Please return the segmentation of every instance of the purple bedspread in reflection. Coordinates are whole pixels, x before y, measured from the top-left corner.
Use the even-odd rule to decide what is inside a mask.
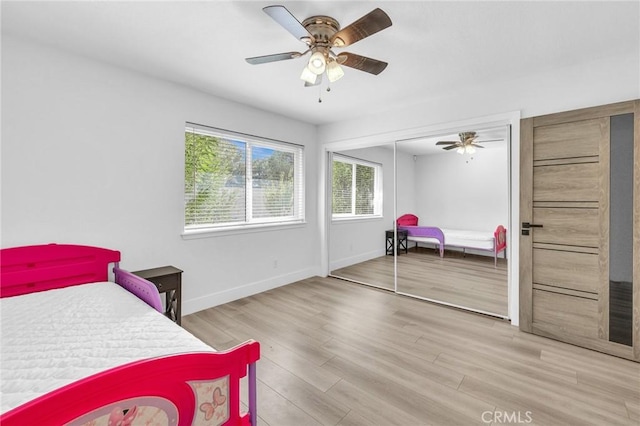
[[[398,230],[406,230],[409,237],[414,237],[433,238],[438,240],[439,244],[440,256],[442,257],[444,253],[445,240],[443,232],[440,228],[436,227],[416,226],[398,226]]]

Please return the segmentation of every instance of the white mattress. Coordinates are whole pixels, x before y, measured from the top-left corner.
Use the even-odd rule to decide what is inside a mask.
[[[494,246],[494,236],[492,232],[487,232],[463,230],[441,229],[445,238],[445,246],[450,246],[488,250],[493,250]],[[439,244],[438,240],[434,238],[424,237],[415,237],[409,236],[407,240],[418,242]]]
[[[1,413],[55,389],[100,371],[137,360],[176,353],[198,351],[213,351],[213,349],[116,284],[107,282],[89,284],[7,298],[0,299],[1,326],[0,341],[0,351]]]
[[[493,242],[494,240],[494,236],[492,232],[487,232],[463,230],[442,229],[445,237],[445,245],[469,248],[492,250],[494,246]]]
[[[427,243],[432,243],[438,245],[439,245],[439,240],[435,238],[425,237],[408,236],[407,238],[409,241]]]

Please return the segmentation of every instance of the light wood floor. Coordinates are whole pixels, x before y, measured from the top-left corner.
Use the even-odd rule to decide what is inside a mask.
[[[272,426],[329,425],[454,425],[490,424],[491,419],[508,419],[540,425],[638,425],[640,421],[640,364],[521,332],[507,322],[422,301],[331,278],[312,278],[184,317],[182,326],[217,349],[226,349],[252,337],[261,343],[261,358],[258,364],[259,424]]]
[[[383,256],[352,265],[331,271],[331,275],[349,280],[358,282],[393,291],[394,289],[394,260],[393,256]]]
[[[425,298],[444,302],[506,317],[508,312],[507,260],[498,259],[498,267],[494,269],[494,258],[485,256],[467,255],[463,258],[461,252],[447,250],[443,259],[434,250],[421,248],[418,252],[411,250],[398,256],[398,292],[405,293]],[[332,275],[390,290],[394,289],[394,271],[393,256],[382,256],[377,258],[333,271]]]

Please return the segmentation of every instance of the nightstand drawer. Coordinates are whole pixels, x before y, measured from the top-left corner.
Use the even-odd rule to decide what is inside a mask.
[[[158,289],[159,293],[165,292],[171,290],[176,290],[180,283],[180,275],[178,273],[160,277],[146,278],[146,279],[154,283]]]

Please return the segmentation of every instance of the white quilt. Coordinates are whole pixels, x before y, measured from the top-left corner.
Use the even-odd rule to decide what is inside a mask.
[[[1,412],[7,411],[41,395],[82,378],[113,367],[141,359],[184,352],[209,351],[213,349],[114,283],[107,282],[82,285],[13,297],[0,299],[0,354]]]

